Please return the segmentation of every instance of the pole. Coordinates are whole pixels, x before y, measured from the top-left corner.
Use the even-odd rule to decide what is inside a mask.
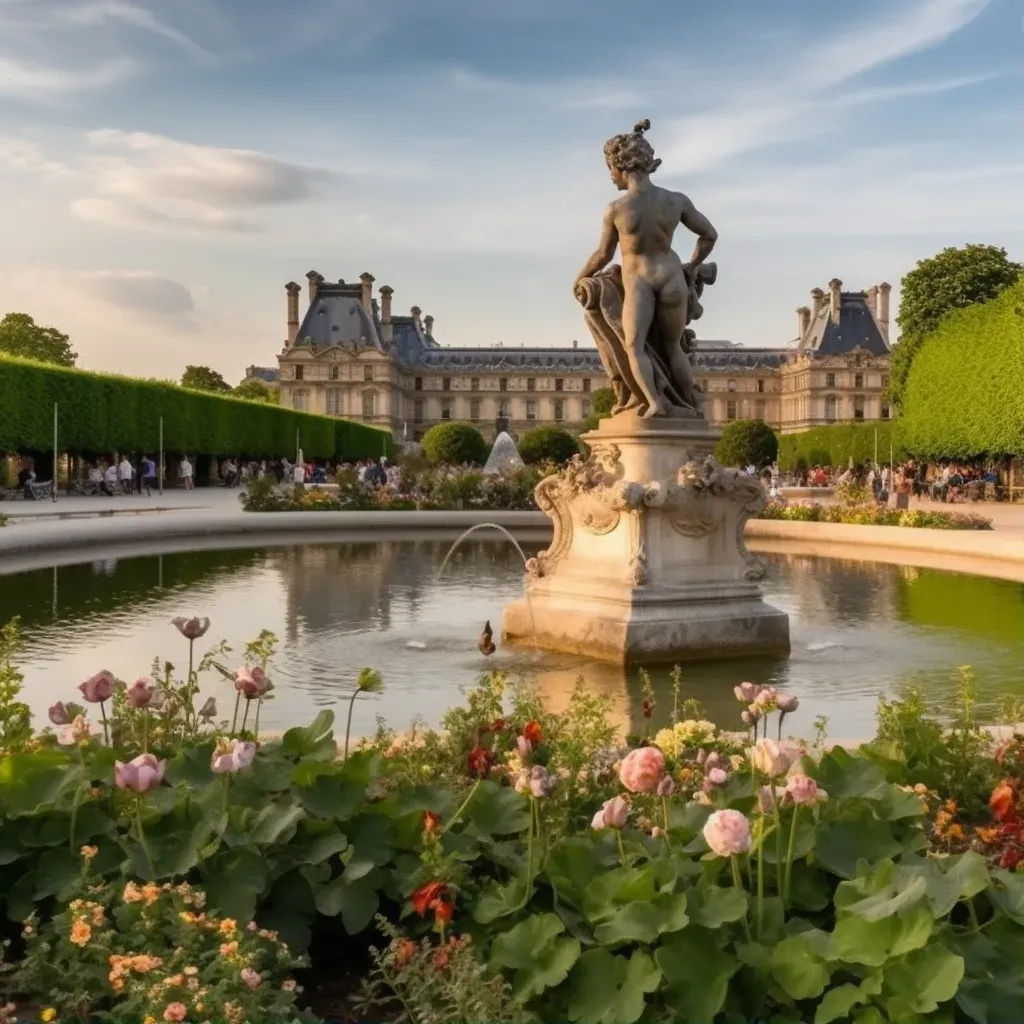
[[[877,426],[874,430],[874,466],[877,467],[878,463],[878,437]]]
[[[163,429],[163,419],[161,415],[159,422],[159,443],[158,466],[158,472],[159,476],[158,483],[158,493],[162,496],[163,492],[164,474],[164,457],[163,448],[164,444]]]
[[[52,619],[56,621],[58,614],[58,568],[55,564],[53,568],[52,589]]]
[[[58,403],[54,401],[53,422],[53,461],[51,493],[53,502],[57,502],[57,492],[59,469],[58,444]]]
[[[163,589],[163,556],[158,554],[158,589]]]
[[[296,443],[295,447],[296,451],[296,465],[299,461],[299,453],[301,444],[301,440],[300,427],[296,427]]]

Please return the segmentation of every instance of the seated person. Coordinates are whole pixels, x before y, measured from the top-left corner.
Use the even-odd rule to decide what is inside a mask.
[[[102,488],[104,493],[112,497],[119,489],[117,464],[112,463],[104,470]]]

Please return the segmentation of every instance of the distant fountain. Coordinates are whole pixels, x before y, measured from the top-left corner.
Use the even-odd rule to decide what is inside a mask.
[[[496,438],[483,470],[484,475],[499,475],[510,472],[523,469],[524,464],[514,440],[507,432],[501,431]]]

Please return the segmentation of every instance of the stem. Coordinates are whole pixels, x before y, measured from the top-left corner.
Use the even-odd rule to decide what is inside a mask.
[[[760,819],[761,826],[758,844],[757,885],[756,932],[757,941],[761,940],[763,929],[764,903],[764,868],[763,855],[765,823],[765,817],[762,812]]]
[[[258,700],[254,726],[254,738],[258,744],[259,739],[259,723],[260,713],[263,701],[262,695]]]
[[[794,807],[786,859],[783,893],[783,899],[785,907],[789,907],[789,898],[791,886],[791,872],[798,814],[799,812],[799,805],[795,803]]]
[[[778,894],[785,900],[783,880],[782,843],[782,824],[778,798],[775,792],[774,781],[772,787],[772,803],[776,828],[776,881]]]
[[[236,702],[232,721],[231,734],[233,738],[235,734],[238,716],[238,712],[241,698],[241,691],[236,689]]]
[[[247,718],[251,701],[247,698],[246,700],[244,713],[243,714],[243,719],[241,727],[241,732],[244,736],[247,720]]]
[[[80,746],[78,750],[83,774],[83,778],[82,782],[76,790],[70,818],[70,831],[69,840],[71,853],[75,853],[75,844],[74,840],[77,815],[83,788],[88,788],[88,781],[85,777],[85,765],[84,752]]]
[[[481,780],[477,779],[467,796],[459,807],[444,827],[444,831],[449,831],[460,817],[472,799],[476,792]]]
[[[136,798],[136,822],[137,826],[138,840],[145,856],[146,861],[151,879],[155,881],[155,871],[149,849],[145,839],[142,815],[141,798]]]
[[[527,847],[527,882],[525,888],[523,900],[520,906],[520,910],[528,904],[531,894],[533,880],[532,869],[533,840],[534,826],[534,816],[531,809],[531,817],[528,834]]]
[[[735,854],[730,857],[733,882],[735,889],[741,893],[746,901],[747,895],[741,881],[738,860]],[[746,911],[743,918],[743,927],[747,941],[751,942],[751,935]],[[749,856],[748,858],[748,867],[749,865]]]
[[[349,701],[349,706],[346,726],[344,750],[344,759],[347,760],[349,752],[349,748],[351,725],[354,708],[354,702],[359,692],[358,688],[353,693]]]
[[[668,798],[663,796],[662,798],[662,806],[665,832],[667,838],[669,827],[669,821]]]
[[[780,713],[778,727],[778,741],[781,742],[781,737],[783,725],[783,721],[786,713],[784,711]]]
[[[616,828],[615,831],[621,862],[624,868],[626,865],[626,861],[624,847],[621,834],[621,829]]]
[[[143,730],[142,728],[143,736],[143,752],[148,754],[148,735],[149,713],[148,707],[143,709]]]
[[[966,902],[974,933],[978,933],[981,929],[975,906],[974,905],[973,898],[969,898]]]
[[[100,701],[100,707],[103,724],[104,736],[106,745],[110,747],[110,742],[108,722],[105,710],[105,701]]]

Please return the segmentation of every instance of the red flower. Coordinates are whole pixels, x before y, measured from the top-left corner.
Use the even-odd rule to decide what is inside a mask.
[[[489,728],[492,733],[501,733],[504,729],[506,724],[504,719],[499,717],[492,722]]]
[[[1002,855],[999,862],[1000,867],[1007,870],[1014,871],[1022,859],[1022,855],[1020,851],[1012,847],[1005,850]]]
[[[396,941],[394,952],[394,965],[396,970],[401,971],[411,960],[418,950],[418,945],[412,940],[407,938],[403,938]]]
[[[425,811],[423,815],[423,828],[426,833],[430,834],[434,832],[440,820],[438,815],[430,811]]]
[[[490,770],[493,759],[493,754],[489,751],[477,745],[468,753],[467,764],[469,774],[475,777],[483,778],[488,775]]]
[[[650,701],[645,699],[642,704],[642,714],[645,719],[650,719],[652,716],[652,705]]]
[[[435,913],[435,920],[445,924],[451,921],[453,915],[454,903],[449,887],[442,882],[434,881],[423,886],[411,895],[410,900],[416,913],[423,918],[429,909]]]
[[[1014,816],[1015,795],[1013,787],[1009,781],[1005,780],[994,788],[990,797],[990,808],[999,822],[1009,822]]]
[[[539,746],[542,740],[542,735],[540,725],[534,720],[532,720],[523,727],[521,735],[531,743],[533,747]]]

